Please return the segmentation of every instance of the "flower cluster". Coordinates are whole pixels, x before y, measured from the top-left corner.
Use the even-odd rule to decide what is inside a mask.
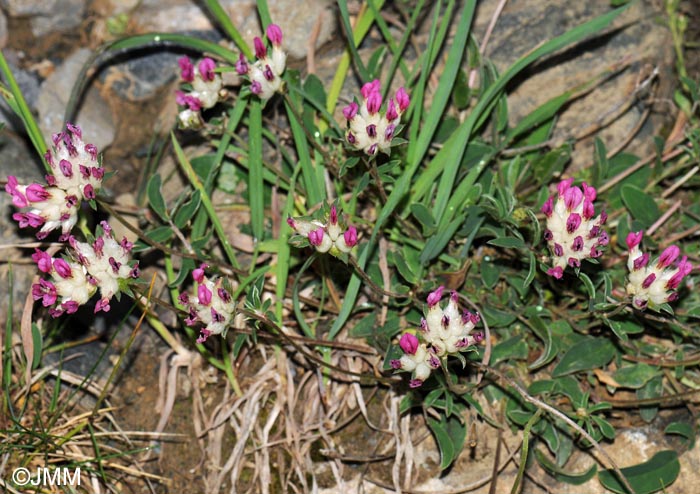
[[[266,34],[272,45],[270,56],[268,56],[268,50],[262,40],[258,37],[254,38],[256,61],[252,62],[247,61],[242,53],[236,64],[236,70],[239,75],[247,75],[251,82],[251,91],[263,100],[269,100],[275,93],[282,90],[282,77],[286,67],[286,54],[281,48],[283,36],[281,28],[275,24],[271,24],[267,27]]]
[[[185,306],[188,316],[184,321],[189,327],[199,323],[204,324],[196,343],[203,343],[210,335],[224,334],[235,315],[235,305],[227,288],[228,283],[222,278],[218,278],[214,281],[206,277],[205,272],[209,265],[203,264],[193,271],[193,278],[196,285],[195,289],[196,295],[191,297],[186,293],[181,293],[178,300]]]
[[[340,224],[336,206],[332,205],[330,209],[330,214],[326,223],[316,220],[310,220],[288,217],[287,222],[290,227],[294,229],[297,234],[307,239],[310,244],[320,253],[324,253],[328,252],[336,257],[342,253],[349,253],[358,242],[357,231],[354,226],[350,226],[345,229]]]
[[[28,208],[27,212],[18,212],[12,215],[22,229],[26,227],[40,228],[36,238],[43,239],[53,230],[61,228],[62,232],[61,239],[65,240],[77,221],[79,208],[83,200],[92,201],[101,187],[104,171],[98,160],[97,149],[93,144],[85,144],[82,140],[82,133],[80,127],[67,123],[67,130],[52,136],[54,147],[53,151],[47,151],[44,158],[54,173],[46,176],[47,186],[36,183],[28,185],[20,185],[15,176],[9,176],[5,190],[12,195],[14,205],[19,209]]]
[[[460,313],[457,292],[452,292],[447,306],[443,309],[439,305],[445,287],[441,286],[427,296],[428,310],[421,322],[420,330],[417,335],[410,332],[404,333],[400,339],[399,344],[404,353],[400,359],[392,360],[391,365],[393,369],[412,372],[411,387],[419,387],[429,376],[432,371],[440,366],[440,359],[463,352],[473,345],[483,340],[483,333],[479,331],[471,333],[480,320],[480,315],[466,311]]]
[[[582,260],[589,258],[597,258],[602,254],[601,247],[606,246],[609,241],[608,233],[602,228],[608,218],[604,210],[596,218],[593,202],[596,198],[597,193],[595,188],[584,183],[581,188],[572,185],[573,179],[571,178],[558,183],[558,195],[555,202],[554,196],[550,196],[541,208],[547,219],[544,237],[547,242],[553,258],[553,266],[546,273],[560,280],[567,265],[576,268],[580,267]]]
[[[629,251],[628,263],[629,275],[629,281],[626,287],[627,293],[631,296],[635,308],[643,310],[649,305],[653,307],[676,300],[679,295],[674,290],[679,286],[683,278],[692,271],[692,266],[685,255],[679,261],[680,249],[674,245],[667,247],[653,264],[649,263],[650,257],[648,253],[642,253],[639,247],[643,236],[643,231],[629,233],[626,240]]]
[[[392,141],[397,130],[401,115],[406,111],[410,102],[408,95],[403,87],[399,88],[394,97],[389,99],[385,112],[381,114],[382,99],[379,79],[362,85],[361,92],[363,99],[361,105],[354,101],[344,108],[343,112],[349,128],[346,134],[347,142],[352,145],[355,149],[364,151],[367,155],[374,156],[379,152],[389,154]]]
[[[44,307],[51,307],[50,313],[54,318],[64,313],[75,313],[79,306],[86,304],[99,288],[100,298],[95,307],[95,312],[110,310],[110,300],[122,290],[125,280],[139,277],[138,262],[130,262],[130,252],[133,246],[125,237],[118,243],[112,236],[111,227],[105,222],[101,222],[102,234],[97,237],[92,244],[79,242],[72,235],[68,239],[70,246],[68,258],[53,258],[46,252],[36,249],[32,257],[40,271],[50,276],[51,280],[43,279],[32,287],[32,295],[35,300],[41,300]]]
[[[186,55],[177,60],[181,70],[181,79],[192,87],[190,92],[176,91],[176,101],[183,109],[178,116],[179,125],[184,128],[197,128],[201,123],[199,113],[201,109],[208,109],[213,107],[219,100],[222,87],[222,77],[215,72],[216,62],[210,58],[204,58],[198,63],[196,71],[192,62]]]

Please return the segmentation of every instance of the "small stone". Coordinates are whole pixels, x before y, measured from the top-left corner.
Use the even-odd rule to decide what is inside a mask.
[[[32,32],[37,38],[53,32],[60,31],[66,31],[81,24],[85,10],[86,4],[86,0],[56,0],[54,9],[47,15],[40,15],[31,19],[31,24]]]
[[[62,64],[58,66],[53,74],[43,82],[37,102],[37,110],[39,114],[38,124],[47,139],[52,134],[61,130],[65,112],[72,89],[83,66],[88,60],[92,52],[84,48],[78,50],[66,58]],[[84,95],[77,116],[76,123],[82,127],[86,141],[96,145],[100,151],[113,142],[115,135],[115,127],[111,110],[95,86],[91,86]]]
[[[4,48],[7,44],[8,38],[8,32],[7,21],[6,17],[0,9],[0,49]]]

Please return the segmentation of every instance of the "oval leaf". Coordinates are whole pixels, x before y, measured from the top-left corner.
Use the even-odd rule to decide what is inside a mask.
[[[654,199],[636,186],[629,184],[624,184],[621,189],[621,197],[623,202],[634,219],[642,223],[645,228],[651,226],[659,217],[661,213]]]
[[[677,453],[672,450],[666,450],[656,454],[648,461],[635,466],[621,469],[636,494],[649,494],[660,491],[675,481],[680,471],[680,466]],[[627,491],[612,470],[604,470],[599,473],[599,480],[604,487],[616,493],[623,494],[627,494]]]
[[[552,372],[552,377],[558,377],[580,371],[603,367],[612,360],[616,352],[614,345],[608,339],[588,337],[584,339],[572,346]]]

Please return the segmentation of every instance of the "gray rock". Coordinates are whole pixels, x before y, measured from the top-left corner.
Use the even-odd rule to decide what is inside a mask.
[[[315,46],[319,47],[330,39],[335,25],[330,0],[282,0],[268,3],[273,21],[281,26],[284,34],[284,47],[292,58],[300,59],[306,57],[308,40],[318,17],[322,17],[321,28]],[[132,12],[132,20],[140,31],[152,31],[171,32],[215,29],[209,17],[201,8],[189,0],[171,0],[165,6],[163,0],[145,0]],[[252,0],[222,0],[221,5],[246,41],[252,46],[253,38],[261,34],[256,7],[256,2]],[[308,12],[312,15],[300,15],[299,12]]]
[[[635,2],[613,23],[618,29],[550,57],[543,62],[528,69],[520,82],[512,85],[508,98],[510,123],[514,124],[546,101],[579,85],[627,57],[633,61],[629,67],[610,78],[589,94],[573,102],[561,113],[553,136],[556,143],[573,136],[581,136],[587,128],[593,129],[605,120],[610,120],[602,130],[577,142],[572,158],[573,168],[577,169],[591,162],[594,136],[600,136],[609,150],[622,143],[637,124],[644,109],[643,103],[634,104],[625,112],[615,115],[615,108],[621,108],[633,90],[645,64],[660,68],[662,75],[670,69],[670,46],[668,30],[655,20],[659,14],[651,2]],[[611,10],[608,2],[552,2],[537,0],[527,0],[516,2],[508,2],[499,18],[485,54],[502,73],[517,59],[538,45]],[[651,150],[651,135],[665,124],[664,117],[652,116],[626,149],[642,155]],[[482,39],[498,0],[486,0],[479,3],[474,30],[476,39]]]
[[[7,11],[10,16],[24,16],[47,15],[52,13],[56,7],[58,0],[1,0],[0,4]]]
[[[77,26],[82,22],[87,0],[55,0],[55,6],[50,13],[43,15],[39,15],[31,19],[31,26],[34,36],[39,37],[57,31],[65,31]]]
[[[65,111],[71,92],[81,69],[92,53],[87,49],[79,49],[64,60],[52,75],[43,82],[37,103],[37,110],[39,114],[39,125],[46,137],[61,130]],[[115,135],[115,125],[110,107],[101,96],[96,87],[91,86],[85,94],[78,112],[77,123],[83,128],[85,141],[96,145],[100,151],[113,142]]]
[[[13,52],[9,50],[5,53],[11,71],[28,105],[33,111],[39,94],[39,82],[37,76],[33,73],[19,68],[13,61]],[[9,107],[3,98],[0,101],[0,121],[20,134],[24,132],[23,125],[20,119]]]

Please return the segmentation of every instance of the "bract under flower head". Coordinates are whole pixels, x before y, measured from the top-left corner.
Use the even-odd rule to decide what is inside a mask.
[[[452,292],[448,303],[444,309],[439,306],[444,287],[440,286],[427,297],[428,308],[421,322],[421,328],[417,335],[406,333],[400,339],[400,346],[404,353],[401,359],[394,360],[390,363],[394,369],[407,371],[413,373],[411,383],[412,387],[420,386],[430,374],[431,370],[439,367],[440,359],[465,351],[483,339],[483,333],[473,331],[480,318],[478,314],[465,311],[460,313],[457,292]]]
[[[685,255],[680,258],[680,249],[674,245],[667,247],[654,262],[650,263],[650,257],[648,253],[642,253],[640,247],[643,231],[629,233],[626,240],[629,251],[627,264],[629,271],[628,283],[626,287],[627,294],[631,296],[634,307],[640,310],[644,310],[649,306],[653,308],[662,304],[673,301],[678,297],[676,290],[684,277],[691,273],[693,267]]]
[[[206,265],[204,264],[193,271],[193,278],[195,282],[194,294],[182,293],[179,298],[189,315],[185,320],[186,324],[190,326],[197,324],[203,325],[196,343],[203,343],[210,335],[224,334],[233,321],[236,305],[232,299],[228,289],[229,283],[220,277],[213,280],[208,278],[205,274]]]
[[[601,248],[607,245],[609,240],[607,232],[603,228],[608,216],[603,210],[596,218],[593,203],[597,193],[595,188],[582,183],[583,190],[573,185],[573,179],[567,179],[559,183],[557,188],[558,192],[557,196],[550,196],[540,209],[546,216],[546,228],[544,232],[544,237],[547,242],[552,255],[553,265],[547,273],[560,280],[567,266],[579,268],[582,260],[599,257],[602,253]]]
[[[343,109],[343,113],[348,122],[349,129],[346,134],[347,141],[356,149],[363,151],[370,156],[375,156],[379,151],[389,155],[393,139],[396,133],[401,116],[409,106],[409,98],[404,88],[398,90],[394,98],[390,98],[387,104],[386,110],[383,115],[380,110],[382,105],[381,86],[379,79],[362,85],[361,92],[363,99],[361,104],[353,102]]]

